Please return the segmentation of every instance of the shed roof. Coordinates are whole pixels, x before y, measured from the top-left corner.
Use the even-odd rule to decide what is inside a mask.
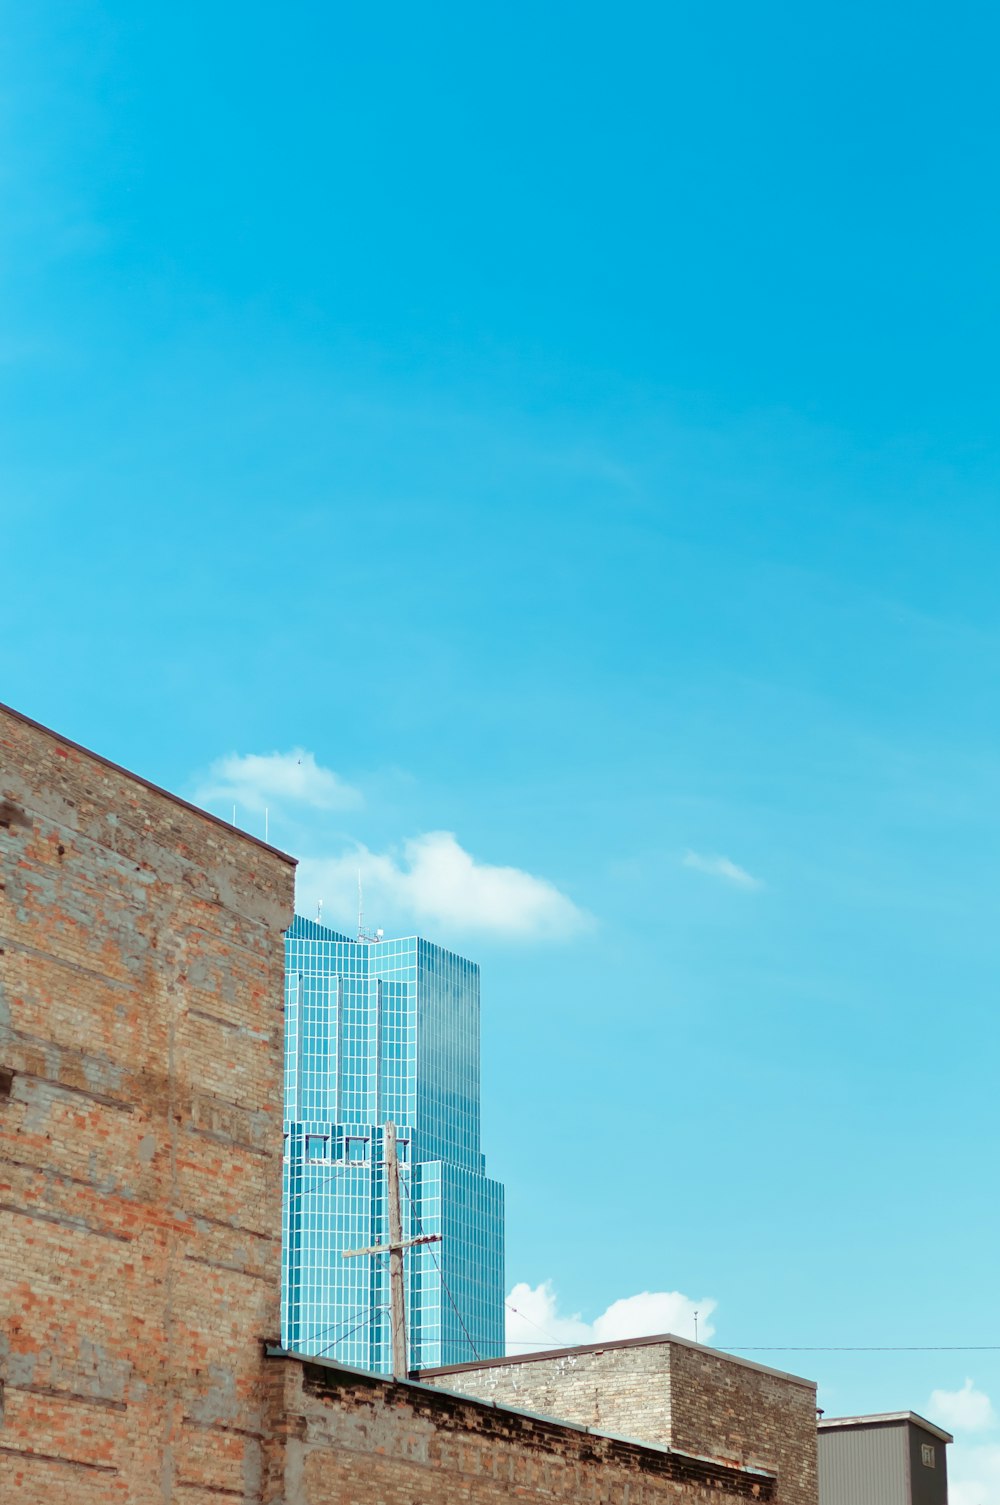
[[[890,1413],[881,1413],[833,1418],[821,1417],[817,1424],[820,1431],[830,1431],[898,1425],[908,1423],[917,1426],[946,1443],[950,1443],[954,1440],[952,1435],[912,1410]]]

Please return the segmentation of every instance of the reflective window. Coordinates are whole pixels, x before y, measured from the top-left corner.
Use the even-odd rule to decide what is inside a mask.
[[[503,1353],[503,1188],[487,1176],[480,1146],[479,969],[475,964],[415,937],[361,944],[298,916],[286,936],[285,1175],[283,1205],[282,1334],[286,1347],[382,1372],[391,1370],[386,1256],[344,1259],[344,1250],[388,1241],[381,1126],[396,1122],[400,1154],[404,1237],[439,1232],[443,1241],[410,1249],[405,1260],[412,1366],[424,1367]]]

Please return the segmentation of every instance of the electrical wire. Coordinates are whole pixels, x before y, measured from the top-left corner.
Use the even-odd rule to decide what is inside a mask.
[[[795,1346],[750,1346],[716,1345],[711,1347],[718,1347],[720,1351],[737,1353],[756,1352],[913,1352],[921,1353],[942,1352],[1000,1352],[1000,1345],[917,1345]]]
[[[481,1357],[474,1343],[459,1309],[452,1294],[432,1244],[425,1246],[431,1257],[446,1293],[474,1357],[479,1362]],[[420,1233],[424,1235],[425,1231],[414,1204],[407,1178],[400,1176],[400,1180],[404,1187],[412,1216]]]
[[[506,1309],[518,1316],[523,1320],[533,1326],[555,1347],[561,1346],[558,1340],[553,1338],[532,1319],[508,1302],[505,1302]],[[531,1340],[517,1340],[512,1346],[525,1346]]]
[[[711,1344],[720,1352],[739,1353],[869,1353],[888,1352],[929,1353],[952,1352],[957,1353],[1000,1352],[1000,1344],[988,1345],[727,1345]],[[467,1341],[476,1359],[480,1357],[449,1287],[433,1247],[428,1245],[428,1250]],[[524,1313],[505,1301],[505,1308],[536,1328],[553,1347],[565,1346]],[[421,1233],[425,1231],[416,1211],[406,1177],[399,1178],[406,1193],[414,1219]],[[508,1347],[532,1347],[532,1340],[508,1340]],[[288,1198],[288,1202],[296,1202],[315,1192],[304,1189]],[[355,1168],[348,1162],[332,1162],[331,1168],[336,1171]],[[344,1324],[339,1322],[313,1335],[309,1342]],[[356,1331],[356,1327],[328,1346],[333,1346]]]
[[[868,1345],[768,1346],[764,1345],[744,1346],[722,1345],[711,1343],[704,1345],[720,1352],[739,1354],[752,1352],[763,1353],[934,1353],[947,1352],[964,1353],[987,1352],[1000,1352],[1000,1345]],[[509,1340],[508,1346],[534,1347],[533,1340]],[[542,1332],[556,1348],[576,1346],[558,1342]],[[607,1346],[614,1346],[616,1339],[606,1339]]]
[[[314,1342],[328,1333],[345,1325],[355,1317],[370,1310],[370,1306],[366,1305],[351,1312],[344,1318],[310,1335],[305,1341]],[[335,1342],[340,1340],[335,1338]]]
[[[386,1309],[385,1304],[366,1309],[365,1314],[357,1324],[346,1333],[335,1339],[318,1352],[314,1357],[320,1357],[339,1343],[344,1342],[363,1326],[368,1320]]]

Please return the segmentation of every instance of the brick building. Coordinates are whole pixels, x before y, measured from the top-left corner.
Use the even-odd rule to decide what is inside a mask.
[[[783,1499],[773,1474],[620,1438],[417,1383],[398,1384],[320,1361],[287,1359],[275,1366],[284,1376],[283,1410],[288,1434],[284,1464],[288,1505],[452,1505],[500,1505],[513,1499],[547,1505],[726,1505],[739,1500],[777,1501]]]
[[[428,1383],[392,1381],[278,1351],[283,931],[292,919],[293,864],[288,857],[0,706],[0,1498],[24,1505],[221,1505],[496,1505],[507,1499],[622,1505],[721,1505],[747,1498],[816,1505],[801,1477],[753,1426],[754,1403],[769,1418],[773,1385],[764,1372],[715,1355],[680,1411],[680,1373],[689,1345],[669,1345],[672,1431],[636,1437],[637,1412],[619,1411],[626,1440],[606,1435],[607,1414],[569,1425]]]
[[[421,1381],[504,1405],[522,1407],[648,1442],[752,1466],[777,1475],[782,1505],[813,1505],[817,1497],[816,1385],[812,1382],[669,1335],[607,1342],[421,1371]]]
[[[0,709],[0,1384],[0,1499],[33,1504],[65,1497],[74,1505],[209,1500],[204,1485],[244,1491],[238,1498],[257,1499],[262,1476],[266,1387],[257,1339],[278,1330],[281,1054],[282,932],[292,915],[293,866],[291,860],[12,713]]]

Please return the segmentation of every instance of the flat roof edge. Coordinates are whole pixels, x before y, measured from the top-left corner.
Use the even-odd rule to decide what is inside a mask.
[[[51,738],[63,746],[74,750],[179,806],[248,841],[293,866],[297,865],[298,859],[184,798],[64,735],[5,703],[0,702],[0,711]]]
[[[947,1443],[952,1443],[954,1439],[953,1435],[917,1413],[910,1410],[890,1413],[876,1413],[855,1416],[820,1418],[817,1423],[818,1429],[831,1431],[883,1426],[907,1422],[918,1426]]]
[[[421,1375],[443,1376],[568,1357],[578,1354],[599,1352],[637,1347],[673,1344],[742,1366],[758,1372],[780,1378],[812,1390],[816,1389],[816,1381],[743,1358],[737,1353],[715,1348],[668,1333],[577,1345],[570,1347],[534,1351],[527,1354],[507,1356],[456,1365],[434,1367],[414,1372]]]
[[[339,1363],[330,1359],[311,1356],[282,1348],[274,1344],[264,1344],[267,1358],[287,1360],[326,1368],[377,1384],[389,1385],[398,1384],[430,1396],[442,1397],[544,1423],[561,1429],[625,1444],[643,1451],[695,1461],[710,1467],[724,1469],[756,1479],[774,1480],[777,1476],[770,1471],[709,1456],[696,1454],[649,1441],[623,1436],[547,1414],[533,1412],[480,1397],[471,1396],[436,1385],[428,1385],[412,1378],[399,1379]]]

